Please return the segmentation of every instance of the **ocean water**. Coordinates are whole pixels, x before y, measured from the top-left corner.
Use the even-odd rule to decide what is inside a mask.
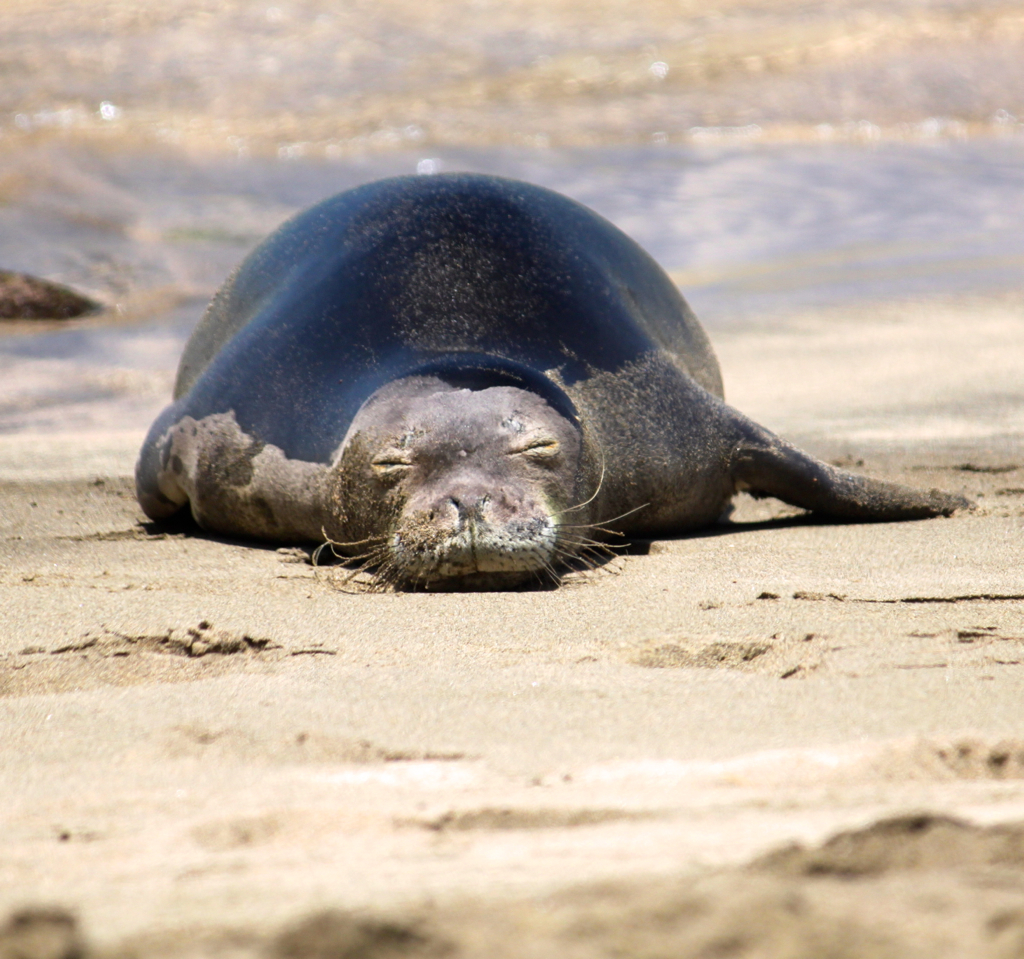
[[[797,314],[860,302],[1020,290],[1024,281],[1024,141],[993,139],[967,142],[854,144],[605,147],[588,149],[448,148],[424,154],[406,151],[337,160],[218,157],[195,161],[167,149],[143,155],[49,145],[27,160],[37,185],[0,207],[0,266],[48,276],[89,291],[113,308],[106,318],[0,336],[0,432],[145,421],[169,390],[177,356],[212,292],[249,249],[287,217],[319,199],[380,176],[466,170],[518,177],[556,189],[592,207],[637,240],[669,271],[709,330],[746,325],[778,324]]]
[[[381,176],[468,170],[518,177],[556,189],[592,207],[637,240],[669,271],[709,330],[784,323],[792,316],[849,304],[1021,290],[1024,282],[1024,10],[986,0],[806,0],[722,0],[718,3],[539,0],[381,0],[373,2],[169,0],[158,8],[124,0],[8,0],[0,21],[0,266],[66,281],[110,307],[98,318],[54,325],[9,324],[0,329],[0,434],[143,427],[167,397],[180,349],[212,293],[247,251],[290,215],[328,195]]]
[[[293,213],[332,194],[382,176],[468,170],[517,177],[563,192],[604,215],[640,243],[670,272],[708,325],[776,316],[792,309],[846,302],[853,297],[892,298],[1020,287],[1024,270],[1024,139],[916,144],[784,144],[701,147],[658,146],[554,150],[530,148],[446,148],[427,155],[405,151],[340,160],[224,158],[190,161],[169,151],[141,156],[50,148],[23,160],[39,187],[0,207],[0,265],[60,279],[116,304],[159,289],[170,296],[206,298],[253,245]]]

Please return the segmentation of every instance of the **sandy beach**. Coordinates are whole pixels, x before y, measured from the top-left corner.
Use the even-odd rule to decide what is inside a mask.
[[[634,544],[629,555],[554,592],[463,595],[341,593],[306,563],[307,554],[158,530],[143,520],[128,475],[140,433],[3,437],[2,705],[5,830],[1,907],[54,903],[75,911],[96,948],[142,954],[260,954],[283,928],[318,909],[356,910],[410,922],[471,955],[658,955],[699,955],[716,936],[736,935],[753,944],[742,955],[1012,955],[996,916],[1021,914],[1024,826],[1003,853],[988,829],[1024,820],[1024,592],[1019,575],[1024,473],[1019,454],[1023,403],[1000,402],[1004,428],[994,433],[984,397],[1012,395],[1023,347],[1019,300],[922,303],[887,316],[803,317],[792,328],[719,337],[717,346],[734,402],[826,456],[851,456],[866,472],[966,492],[980,508],[950,519],[862,526],[806,523],[780,504],[742,502],[732,523],[691,539]],[[841,830],[858,830],[832,870],[757,859],[794,841],[813,851]],[[879,823],[910,812],[955,817],[964,824],[906,828],[879,842]],[[688,903],[654,931],[645,915]],[[889,365],[875,361],[882,329],[889,334]],[[861,389],[834,387],[836,370]],[[779,398],[779,377],[801,386]],[[868,859],[861,874],[841,857]]]
[[[18,78],[0,94],[0,265],[72,284],[104,304],[102,313],[69,322],[3,321],[0,348],[0,958],[201,957],[297,959],[395,957],[1011,958],[1024,956],[1024,272],[1020,10],[991,4],[629,5],[607,1],[584,16],[569,4],[271,5],[178,3],[148,14],[130,5],[17,0],[0,48]],[[865,525],[822,523],[778,502],[740,497],[732,519],[692,537],[629,544],[613,562],[551,590],[470,595],[341,590],[337,571],[312,567],[309,549],[266,546],[150,524],[134,499],[133,466],[146,429],[168,400],[178,354],[211,293],[248,249],[294,211],[341,188],[415,169],[492,171],[545,183],[593,206],[651,249],[707,323],[732,405],[817,456],[867,474],[966,494],[978,507],[946,519]]]

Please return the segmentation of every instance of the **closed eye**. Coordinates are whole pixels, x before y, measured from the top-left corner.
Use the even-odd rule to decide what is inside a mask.
[[[371,465],[374,471],[380,475],[393,475],[407,469],[411,468],[412,464],[410,460],[406,458],[390,455],[383,455],[371,461]]]
[[[531,459],[542,460],[550,459],[558,455],[560,449],[560,445],[557,440],[549,438],[545,438],[536,440],[521,448],[511,450],[509,455],[525,455]]]

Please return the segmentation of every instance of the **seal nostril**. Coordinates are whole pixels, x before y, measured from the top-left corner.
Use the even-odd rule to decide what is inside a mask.
[[[489,494],[478,495],[474,494],[466,495],[449,495],[448,502],[454,507],[461,518],[480,517],[490,498]]]

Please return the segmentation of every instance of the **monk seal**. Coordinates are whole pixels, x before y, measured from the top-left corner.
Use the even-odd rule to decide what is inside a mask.
[[[483,175],[456,174],[389,178],[341,193],[297,215],[259,245],[218,291],[183,352],[172,402],[155,421],[142,448],[136,470],[138,500],[148,516],[159,521],[186,507],[206,530],[274,541],[331,541],[347,555],[363,557],[384,583],[406,588],[504,588],[557,577],[560,569],[611,533],[645,537],[671,536],[716,522],[738,489],[781,499],[817,513],[849,520],[900,520],[945,515],[970,504],[960,496],[899,486],[846,472],[805,454],[725,404],[718,365],[705,332],[668,276],[634,241],[594,212],[560,194],[526,183]]]

